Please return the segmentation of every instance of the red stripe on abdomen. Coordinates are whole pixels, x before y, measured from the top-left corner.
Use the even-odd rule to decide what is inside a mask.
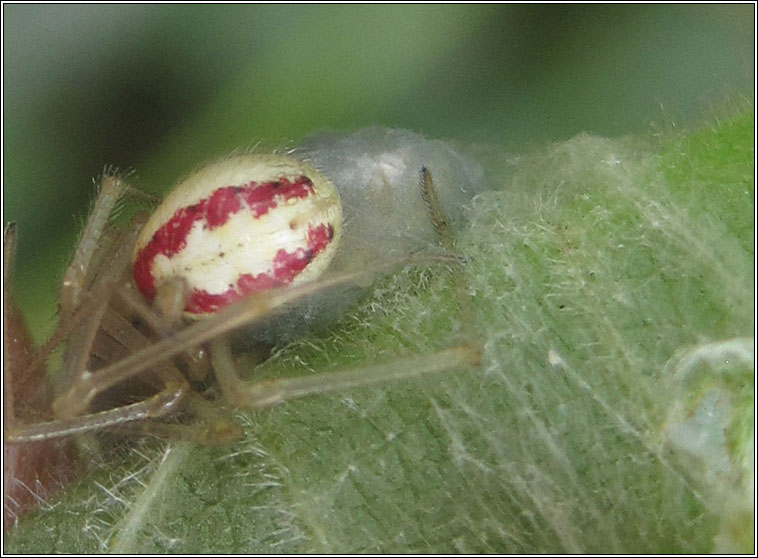
[[[155,258],[160,255],[170,258],[185,248],[188,236],[196,223],[202,223],[203,227],[211,230],[226,223],[231,215],[245,209],[250,210],[256,219],[276,208],[279,203],[298,198],[305,198],[314,194],[313,183],[307,176],[301,176],[292,181],[286,178],[260,184],[254,181],[242,186],[228,186],[217,189],[209,196],[190,206],[178,209],[170,219],[156,231],[151,239],[139,252],[133,265],[133,277],[142,294],[150,299],[154,298],[156,286],[152,268]]]

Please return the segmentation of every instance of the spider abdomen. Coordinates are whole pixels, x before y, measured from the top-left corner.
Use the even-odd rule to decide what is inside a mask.
[[[342,208],[336,188],[330,181],[310,166],[287,156],[252,154],[229,158],[207,166],[180,183],[164,200],[149,219],[135,244],[133,275],[136,283],[146,298],[153,299],[161,282],[182,277],[188,288],[185,313],[198,317],[216,312],[221,308],[252,293],[311,280],[319,276],[330,263],[338,246],[342,225]]]

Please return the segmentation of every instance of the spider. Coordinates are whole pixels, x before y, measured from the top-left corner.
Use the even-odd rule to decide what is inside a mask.
[[[132,429],[204,444],[228,443],[242,434],[227,407],[261,409],[300,397],[360,387],[479,364],[479,351],[463,275],[465,262],[457,252],[452,228],[429,168],[439,169],[449,208],[470,197],[478,188],[467,176],[475,167],[442,142],[431,142],[409,132],[374,128],[340,139],[322,136],[287,154],[246,154],[231,156],[204,167],[181,182],[148,219],[139,216],[123,231],[113,232],[108,217],[129,186],[126,176],[106,172],[101,179],[99,192],[61,287],[58,328],[27,369],[36,369],[62,344],[62,389],[52,401],[53,420],[23,424],[11,413],[5,432],[6,443],[32,443],[104,429]],[[375,277],[410,261],[443,261],[451,273],[463,324],[460,344],[434,353],[299,377],[249,382],[238,375],[232,347],[237,338],[277,342],[341,313]],[[226,405],[218,405],[193,387],[206,385],[211,370]],[[14,244],[15,228],[5,227],[6,259]],[[428,250],[429,237],[436,239],[437,250]]]

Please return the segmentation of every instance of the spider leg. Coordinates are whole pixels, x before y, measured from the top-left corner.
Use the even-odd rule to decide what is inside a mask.
[[[291,399],[368,386],[413,378],[466,366],[477,366],[480,362],[480,352],[466,343],[430,354],[413,357],[399,358],[388,363],[363,366],[333,372],[250,383],[240,379],[236,371],[226,341],[216,341],[211,350],[211,358],[223,392],[225,383],[231,403],[240,407],[257,409],[271,407]]]
[[[177,440],[182,440],[208,446],[228,444],[241,437],[243,433],[242,429],[232,418],[230,414],[214,403],[206,400],[195,392],[190,392],[183,401],[183,408],[202,421],[186,424],[149,421],[134,421],[126,424],[120,429]]]
[[[186,389],[182,386],[167,386],[164,390],[140,402],[86,415],[34,424],[16,424],[5,431],[5,439],[9,442],[36,442],[122,425],[127,422],[138,421],[161,417],[176,410],[182,399],[186,394]]]
[[[66,317],[78,307],[82,293],[85,288],[91,262],[100,241],[101,236],[107,225],[114,207],[128,186],[118,175],[105,173],[100,180],[100,190],[79,242],[73,259],[64,276],[60,299],[61,318]]]
[[[132,284],[127,284],[120,287],[118,296],[129,309],[133,313],[153,331],[161,337],[166,337],[174,333],[176,329],[174,321],[156,313],[154,309],[146,303],[142,295],[136,292]],[[208,361],[206,352],[202,347],[198,346],[189,349],[178,357],[182,362],[190,380],[194,382],[202,382],[208,374],[210,365]]]
[[[66,319],[62,320],[51,337],[40,350],[28,367],[29,371],[34,370],[41,366],[44,362],[61,343],[76,336],[80,337],[78,341],[70,343],[72,347],[68,352],[67,361],[81,360],[86,355],[85,344],[81,338],[87,322],[97,322],[96,316],[103,313],[101,307],[119,283],[115,273],[110,273],[108,278],[101,281],[88,292],[81,295],[79,306],[68,315]],[[72,365],[68,365],[69,370],[63,375],[71,381],[76,377],[77,369]],[[73,355],[74,351],[80,352],[83,356]],[[114,271],[115,266],[109,268]],[[79,372],[85,368],[79,368]]]
[[[3,391],[3,414],[5,429],[15,423],[17,412],[26,406],[47,405],[46,391],[42,371],[28,367],[28,362],[34,358],[31,341],[23,319],[13,303],[10,286],[17,240],[16,223],[7,223],[3,232]]]
[[[475,347],[479,338],[476,328],[475,315],[465,275],[465,259],[459,254],[454,235],[443,210],[431,173],[426,167],[422,165],[419,175],[419,186],[422,198],[426,206],[429,219],[434,227],[440,245],[448,252],[454,256],[449,267],[454,285],[455,293],[458,304],[465,341]]]

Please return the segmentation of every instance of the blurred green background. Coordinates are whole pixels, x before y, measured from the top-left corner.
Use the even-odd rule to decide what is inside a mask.
[[[433,136],[501,145],[514,154],[585,131],[606,136],[655,133],[669,127],[700,123],[725,100],[754,96],[754,5],[574,6],[549,5],[441,6],[132,5],[108,6],[3,5],[4,86],[3,221],[18,221],[20,234],[16,276],[17,297],[39,338],[52,330],[59,279],[71,254],[77,228],[87,212],[92,194],[91,180],[107,164],[138,170],[138,186],[159,193],[205,160],[256,144],[281,146],[323,129],[349,130],[369,125],[409,128]]]

